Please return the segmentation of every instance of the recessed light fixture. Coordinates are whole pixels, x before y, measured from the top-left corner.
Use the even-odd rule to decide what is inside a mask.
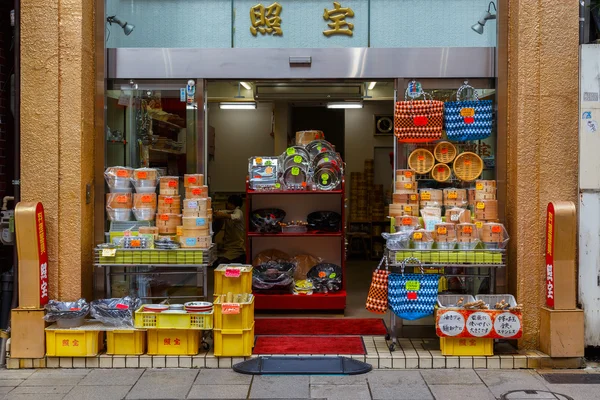
[[[359,109],[363,108],[363,103],[361,102],[329,102],[331,103],[327,103],[327,108],[332,109]]]
[[[368,86],[368,90],[373,90],[376,85],[377,82],[370,82]]]
[[[252,88],[250,84],[246,82],[241,81],[240,84],[247,90],[251,90]]]
[[[254,109],[258,108],[256,102],[220,102],[219,105],[220,109],[235,109],[242,110],[240,109],[247,110]]]

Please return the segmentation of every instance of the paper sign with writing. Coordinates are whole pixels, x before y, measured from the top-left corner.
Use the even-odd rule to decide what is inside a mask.
[[[456,336],[462,333],[464,329],[465,325],[465,321],[464,317],[460,313],[453,311],[448,311],[438,318],[438,322],[437,327],[443,334],[442,336]]]
[[[476,312],[469,315],[467,319],[466,326],[468,331],[472,336],[477,337],[482,337],[486,336],[490,334],[492,330],[492,320],[490,315],[483,312]]]
[[[111,249],[102,249],[102,257],[114,257],[116,254],[117,249],[113,249],[115,248]]]
[[[407,281],[405,285],[406,290],[409,291],[419,291],[420,289],[420,282],[418,281]]]
[[[239,314],[241,310],[240,305],[239,303],[223,303],[221,307],[222,314],[226,315]]]
[[[225,271],[225,277],[232,278],[237,278],[241,276],[241,269],[239,268],[226,268]]]

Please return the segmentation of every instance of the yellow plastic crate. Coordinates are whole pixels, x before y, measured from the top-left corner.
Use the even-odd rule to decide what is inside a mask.
[[[253,295],[249,303],[240,303],[240,314],[222,314],[222,305],[219,300],[214,302],[214,329],[251,329],[254,323],[254,302],[255,298]]]
[[[220,357],[232,357],[251,356],[254,345],[254,323],[250,329],[214,329],[214,355]]]
[[[199,351],[201,332],[197,330],[160,329],[148,330],[147,335],[148,348],[147,355],[197,355]]]
[[[252,293],[252,266],[248,265],[234,264],[228,265],[222,264],[214,270],[214,294],[217,295],[224,294],[231,292],[235,294],[244,293]],[[241,272],[239,277],[227,277],[226,272],[228,268],[240,268]]]
[[[56,357],[92,357],[97,355],[103,348],[104,331],[68,329],[46,329],[46,355]]]
[[[112,331],[107,331],[107,349],[106,353],[110,355],[140,355],[145,353],[146,341],[146,331],[140,330],[116,330]]]
[[[135,313],[135,318],[134,327],[140,329],[180,329],[203,330],[213,330],[213,312],[209,313],[189,313],[175,314],[165,313],[143,312],[145,305],[142,305]]]
[[[462,338],[440,337],[440,346],[442,355],[447,356],[492,356],[493,352],[494,338]]]

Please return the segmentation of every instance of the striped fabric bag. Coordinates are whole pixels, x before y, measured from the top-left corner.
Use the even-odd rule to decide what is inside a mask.
[[[387,258],[384,256],[376,269],[373,273],[372,281],[367,298],[366,305],[366,309],[372,313],[383,314],[387,312],[388,308],[388,276],[389,274]],[[384,271],[381,267],[385,260],[386,267]]]
[[[433,314],[434,310],[434,306],[437,300],[439,280],[439,274],[424,274],[422,267],[417,259],[412,258],[403,260],[400,274],[393,273],[388,276],[388,296],[389,306],[398,317],[407,320],[414,320],[426,317]],[[417,263],[421,268],[421,274],[404,274],[404,269],[407,263]]]
[[[474,88],[466,83],[458,89],[456,102],[445,102],[444,120],[447,138],[454,141],[464,141],[485,139],[491,135],[493,126],[493,105],[491,100],[479,100],[477,93]],[[468,89],[472,90],[473,96],[473,100],[461,100],[461,94]]]
[[[407,88],[404,101],[398,101],[395,106],[394,125],[395,136],[398,138],[399,142],[410,143],[431,142],[442,138],[442,134],[444,118],[444,102],[431,99],[427,100],[427,94],[424,92],[417,93],[417,96],[410,95],[411,100],[407,100],[409,92],[409,88]],[[422,95],[426,100],[415,100],[414,98]]]

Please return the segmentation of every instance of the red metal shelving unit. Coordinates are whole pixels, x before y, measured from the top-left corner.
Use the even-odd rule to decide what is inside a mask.
[[[288,310],[293,311],[308,310],[330,310],[343,311],[346,306],[346,274],[345,239],[345,189],[343,180],[340,190],[328,191],[284,191],[280,190],[268,191],[260,191],[250,190],[247,180],[246,185],[246,243],[247,263],[251,264],[257,252],[255,241],[260,240],[267,241],[270,248],[285,247],[285,242],[293,240],[297,242],[304,242],[312,248],[303,248],[304,252],[319,257],[323,257],[323,253],[339,247],[339,252],[335,253],[339,260],[339,264],[342,268],[342,290],[335,293],[306,295],[280,294],[256,294],[255,309],[260,310]],[[315,204],[325,203],[332,204],[331,197],[339,197],[335,203],[339,205],[339,210],[326,210],[339,212],[342,217],[341,232],[275,233],[264,233],[250,232],[250,217],[252,210],[262,207],[253,207],[253,197],[268,198],[276,198],[281,195],[285,195],[285,206],[281,206],[282,209],[291,210],[297,207],[310,208],[310,202],[306,196],[310,196],[311,201]],[[316,206],[310,211],[324,211],[327,209]],[[328,201],[318,201],[322,197]],[[326,261],[333,261],[326,258]]]

